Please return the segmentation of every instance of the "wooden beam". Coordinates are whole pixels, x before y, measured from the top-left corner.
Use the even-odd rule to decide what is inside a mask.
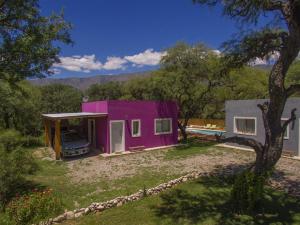
[[[45,136],[45,146],[48,147],[50,146],[51,135],[50,132],[50,128],[49,124],[50,126],[50,121],[46,119],[44,119]]]
[[[61,156],[61,122],[60,120],[56,120],[55,123],[55,148],[56,160],[59,160]]]

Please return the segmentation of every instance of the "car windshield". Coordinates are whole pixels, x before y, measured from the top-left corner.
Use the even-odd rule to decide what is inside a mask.
[[[80,134],[74,133],[67,133],[63,135],[63,138],[65,142],[71,142],[79,140],[80,140],[84,139],[78,135]]]

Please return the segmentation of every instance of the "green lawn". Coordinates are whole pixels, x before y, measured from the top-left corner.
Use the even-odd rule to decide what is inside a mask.
[[[66,224],[91,225],[120,225],[137,225],[173,224],[203,224],[207,225],[220,224],[229,225],[238,224],[242,225],[259,224],[300,224],[300,201],[285,194],[268,189],[264,201],[263,213],[259,213],[255,216],[251,215],[239,215],[231,213],[228,201],[230,194],[231,185],[225,181],[214,177],[202,178],[196,181],[191,182],[178,185],[177,187],[158,196],[147,197],[140,201],[129,203],[125,205],[95,214],[88,215],[79,219],[67,222]]]
[[[69,224],[169,224],[174,224],[176,220],[180,224],[196,223],[201,224],[218,224],[221,222],[224,224],[257,224],[259,219],[246,216],[235,216],[226,211],[227,207],[226,204],[229,194],[230,185],[207,180],[202,180],[181,185],[176,188],[177,191],[168,191],[163,200],[159,197],[148,197],[142,201],[130,203],[118,208],[112,209],[96,215],[90,215],[77,221],[72,221]],[[43,154],[36,159],[40,169],[35,174],[28,177],[28,182],[32,187],[45,187],[53,189],[54,193],[62,197],[66,209],[70,210],[87,206],[94,202],[99,202],[108,200],[119,196],[132,194],[140,189],[153,187],[159,184],[178,177],[182,175],[182,171],[176,172],[172,171],[167,167],[161,167],[158,171],[151,163],[143,167],[139,167],[138,171],[131,176],[119,179],[107,179],[106,177],[100,176],[93,180],[88,182],[81,182],[75,183],[70,180],[68,173],[70,172],[66,162],[62,161],[55,161],[41,160],[41,158],[48,156]],[[176,164],[176,160],[192,158],[203,154],[212,156],[226,154],[226,151],[234,152],[231,150],[215,147],[213,143],[200,143],[195,140],[191,140],[189,144],[168,150],[162,150],[145,153],[137,153],[147,161],[147,157],[156,155],[158,162],[166,162],[167,165],[172,164]],[[279,221],[280,218],[286,221],[296,221],[297,217],[299,222],[299,215],[295,213],[294,217],[288,215],[288,211],[293,212],[300,212],[299,205],[293,198],[286,198],[281,194],[276,193],[273,204],[277,206],[280,214],[276,215],[272,214],[267,214],[263,221],[267,221],[266,217],[270,217],[270,221]],[[0,224],[11,225],[5,215],[0,213]],[[89,166],[88,162],[80,159],[76,161],[77,165],[85,166]],[[104,160],[114,160],[99,156],[99,163],[110,162]],[[124,160],[132,155],[120,155],[118,159]],[[163,203],[169,201],[175,208],[162,207],[169,205]],[[137,158],[134,165],[139,166],[139,158]],[[281,205],[286,203],[286,208]]]

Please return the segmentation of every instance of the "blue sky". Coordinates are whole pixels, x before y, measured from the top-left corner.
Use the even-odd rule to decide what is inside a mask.
[[[172,46],[179,41],[184,41],[190,43],[202,42],[214,49],[218,49],[222,42],[230,38],[232,34],[238,31],[235,22],[227,18],[222,16],[220,8],[210,8],[198,5],[194,5],[191,0],[152,0],[150,1],[144,0],[45,0],[40,0],[40,4],[43,15],[48,15],[52,12],[59,12],[63,7],[66,20],[72,23],[74,27],[71,32],[72,38],[75,42],[74,46],[66,46],[62,45],[61,58],[62,64],[54,66],[54,70],[58,73],[52,77],[80,77],[91,76],[101,74],[117,74],[154,69],[158,67],[158,62],[165,49]]]

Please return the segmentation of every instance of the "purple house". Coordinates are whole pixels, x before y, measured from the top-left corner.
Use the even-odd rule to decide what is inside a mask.
[[[106,101],[99,101],[82,103],[82,113],[44,114],[45,123],[46,143],[49,142],[49,125],[46,121],[55,121],[55,127],[56,139],[55,148],[58,159],[61,148],[59,141],[60,129],[60,121],[67,120],[73,118],[81,118],[86,129],[87,136],[89,141],[95,149],[100,149],[102,153],[109,154],[119,152],[140,150],[159,147],[175,145],[178,141],[178,130],[177,126],[178,112],[178,107],[176,103],[171,101],[138,101],[116,100],[110,100]]]

